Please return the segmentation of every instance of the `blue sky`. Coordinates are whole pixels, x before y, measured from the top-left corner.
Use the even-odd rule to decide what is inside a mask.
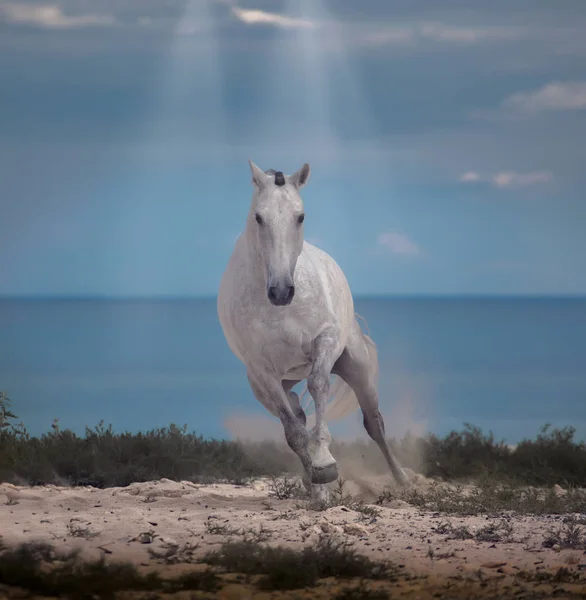
[[[99,0],[1,0],[0,19],[0,295],[45,295],[166,296],[215,294],[234,241],[243,226],[251,195],[248,157],[263,167],[293,172],[306,160],[313,167],[311,179],[303,194],[306,206],[306,236],[337,258],[357,294],[586,294],[586,200],[584,193],[586,154],[586,5],[583,0],[490,0],[422,0],[236,0]]]

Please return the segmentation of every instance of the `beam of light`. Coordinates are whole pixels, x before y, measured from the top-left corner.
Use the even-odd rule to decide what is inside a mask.
[[[264,125],[264,138],[280,153],[279,146],[285,138],[317,166],[340,164],[353,156],[358,156],[372,165],[373,159],[382,158],[381,147],[376,140],[378,129],[350,52],[348,39],[351,27],[338,22],[327,9],[324,0],[286,0],[284,11],[287,19],[310,25],[280,30],[275,42],[267,78],[272,105]]]
[[[226,118],[223,100],[218,33],[221,6],[214,0],[187,0],[184,10],[168,40],[168,48],[153,80],[149,114],[136,136],[127,160],[132,174],[126,186],[125,214],[117,222],[118,245],[125,249],[118,258],[117,269],[120,287],[152,289],[152,272],[165,272],[164,285],[172,287],[177,275],[176,255],[183,256],[197,251],[197,236],[190,231],[190,218],[196,224],[197,198],[206,195],[203,191],[211,183],[203,177],[190,183],[191,193],[180,190],[178,180],[185,181],[187,164],[192,171],[199,161],[214,160],[226,141]],[[181,212],[181,218],[177,220],[177,210]]]
[[[310,140],[318,150],[320,161],[330,161],[337,164],[340,160],[339,132],[335,124],[334,107],[341,98],[333,83],[334,65],[331,44],[338,45],[336,28],[337,24],[325,6],[324,0],[287,0],[287,10],[299,14],[299,17],[319,24],[318,28],[312,31],[298,31],[299,45],[302,55],[300,78],[305,78],[305,89],[311,89],[313,93],[311,110],[313,114],[311,120],[317,123],[314,140]]]
[[[300,8],[300,18],[305,19],[314,19],[324,23],[325,30],[316,48],[308,48],[307,65],[317,64],[312,62],[317,52],[321,53],[322,72],[314,77],[326,82],[330,89],[329,102],[326,108],[330,125],[329,139],[336,143],[336,151],[333,156],[340,160],[348,160],[372,166],[380,165],[384,155],[379,133],[380,128],[370,106],[364,80],[360,75],[353,39],[354,23],[342,23],[326,8],[327,0],[288,0],[291,5],[298,4]],[[342,148],[352,150],[342,152]]]
[[[336,145],[329,119],[330,91],[327,78],[327,69],[321,44],[322,24],[316,11],[310,11],[305,21],[313,26],[279,30],[273,42],[272,57],[269,62],[267,84],[271,105],[266,119],[261,130],[261,136],[271,154],[276,153],[274,160],[280,160],[287,150],[282,148],[282,139],[287,140],[287,144],[296,149],[290,154],[299,155],[303,154],[303,160],[311,160],[317,164],[334,159]],[[289,19],[299,16],[300,0],[286,0],[285,13]],[[316,4],[321,4],[321,0],[315,0]]]
[[[195,144],[202,145],[208,143],[216,146],[225,141],[226,121],[223,104],[222,81],[219,54],[217,2],[213,0],[187,0],[183,14],[176,24],[168,51],[161,69],[160,78],[154,82],[153,99],[153,116],[143,135],[143,147],[161,157],[180,152]]]

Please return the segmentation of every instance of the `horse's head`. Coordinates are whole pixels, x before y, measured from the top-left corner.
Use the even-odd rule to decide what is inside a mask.
[[[303,223],[304,219],[303,204],[299,191],[309,178],[310,168],[308,164],[304,164],[297,172],[290,176],[274,170],[264,171],[250,161],[254,191],[248,226],[253,237],[259,260],[264,268],[267,296],[271,303],[276,306],[290,305],[295,293],[294,276],[296,264],[303,247]]]

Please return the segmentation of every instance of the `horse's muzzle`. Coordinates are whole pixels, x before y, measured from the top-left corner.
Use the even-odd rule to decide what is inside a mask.
[[[273,305],[278,306],[285,306],[289,305],[292,301],[295,293],[295,285],[278,285],[276,286],[270,286],[267,292],[268,298]]]

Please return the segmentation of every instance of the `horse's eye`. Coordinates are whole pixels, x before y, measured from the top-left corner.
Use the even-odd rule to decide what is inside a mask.
[[[262,225],[263,223],[262,217],[257,213],[255,215],[255,219],[258,224],[258,225]]]
[[[297,220],[299,224],[302,224],[304,222],[305,216],[306,215],[302,214],[298,216]]]

